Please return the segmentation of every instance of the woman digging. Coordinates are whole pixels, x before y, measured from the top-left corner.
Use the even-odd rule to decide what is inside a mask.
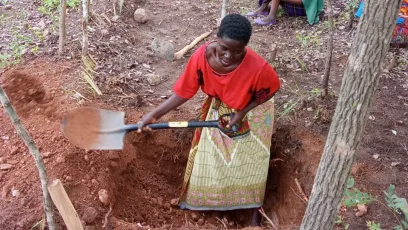
[[[261,217],[258,210],[263,204],[270,157],[270,150],[274,119],[274,104],[273,97],[280,87],[280,82],[274,69],[261,57],[247,46],[251,36],[252,30],[251,24],[246,17],[236,14],[226,15],[222,21],[218,31],[216,41],[207,43],[198,48],[190,58],[184,71],[173,88],[174,94],[158,107],[143,117],[140,123],[144,130],[149,128],[145,126],[155,121],[192,98],[200,88],[207,96],[202,104],[200,120],[217,120],[224,115],[234,113],[233,117],[225,123],[225,128],[230,129],[235,125],[239,126],[238,131],[225,134],[218,129],[210,128],[204,128],[196,129],[193,139],[183,183],[179,205],[181,209],[200,210],[215,210],[222,211],[240,209],[254,209],[251,224],[255,226],[259,225]]]

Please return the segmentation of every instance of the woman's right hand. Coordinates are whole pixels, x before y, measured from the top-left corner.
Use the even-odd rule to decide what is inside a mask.
[[[139,126],[139,129],[137,130],[140,134],[143,131],[149,131],[152,129],[148,126],[146,125],[156,122],[156,120],[153,115],[152,112],[151,112],[143,116],[142,120],[138,122]]]
[[[145,115],[140,122],[137,123],[141,126],[140,127],[138,131],[139,133],[143,131],[144,130],[152,130],[146,125],[156,122],[157,119],[159,119],[170,111],[185,103],[188,99],[185,99],[180,97],[175,94],[173,94],[173,95],[158,107],[151,112]]]

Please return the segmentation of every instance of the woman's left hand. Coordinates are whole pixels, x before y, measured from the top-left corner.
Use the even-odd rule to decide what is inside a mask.
[[[238,125],[242,123],[242,119],[245,117],[246,113],[245,111],[241,110],[239,111],[235,111],[234,113],[234,117],[232,118],[227,126],[227,128],[229,128],[233,126],[234,124],[238,124]]]

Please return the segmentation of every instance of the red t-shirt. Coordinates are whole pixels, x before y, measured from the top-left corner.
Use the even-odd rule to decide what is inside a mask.
[[[190,58],[183,73],[173,87],[174,92],[179,96],[186,99],[192,98],[197,92],[200,87],[203,92],[210,96],[218,98],[229,107],[233,109],[240,110],[244,109],[252,99],[256,99],[260,103],[264,102],[271,96],[279,90],[280,86],[280,81],[274,69],[260,56],[248,47],[245,57],[237,68],[233,71],[227,74],[217,74],[209,65],[206,58],[206,50],[208,43],[198,48]]]

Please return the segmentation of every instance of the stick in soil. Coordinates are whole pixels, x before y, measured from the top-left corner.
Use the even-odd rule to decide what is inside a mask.
[[[63,55],[64,53],[64,49],[66,37],[66,25],[65,21],[66,17],[66,8],[67,4],[66,0],[60,0],[60,10],[59,29],[59,49],[58,53],[59,55]]]
[[[105,216],[105,221],[102,227],[103,228],[105,229],[107,227],[108,223],[108,218],[112,211],[112,204],[110,204],[109,210]]]
[[[274,42],[271,46],[270,57],[269,62],[270,64],[274,63],[277,55],[277,46]]]
[[[260,208],[258,211],[260,212],[262,216],[264,216],[274,229],[278,230],[277,226],[273,223],[273,222],[266,214],[263,209],[264,208]]]
[[[325,63],[325,67],[323,79],[322,84],[322,89],[321,94],[322,98],[325,98],[328,94],[328,87],[330,74],[332,57],[333,49],[333,41],[334,31],[333,10],[333,5],[332,0],[328,0],[327,3],[328,14],[329,28],[329,36]]]
[[[36,166],[38,170],[43,195],[43,199],[44,209],[48,225],[48,229],[53,230],[57,229],[53,217],[53,205],[49,192],[48,194],[47,185],[48,179],[45,167],[42,156],[39,151],[33,139],[32,138],[23,126],[19,118],[11,104],[6,94],[0,85],[0,100],[3,106],[6,113],[10,119],[17,133],[23,141],[29,150],[30,153],[34,159]]]

